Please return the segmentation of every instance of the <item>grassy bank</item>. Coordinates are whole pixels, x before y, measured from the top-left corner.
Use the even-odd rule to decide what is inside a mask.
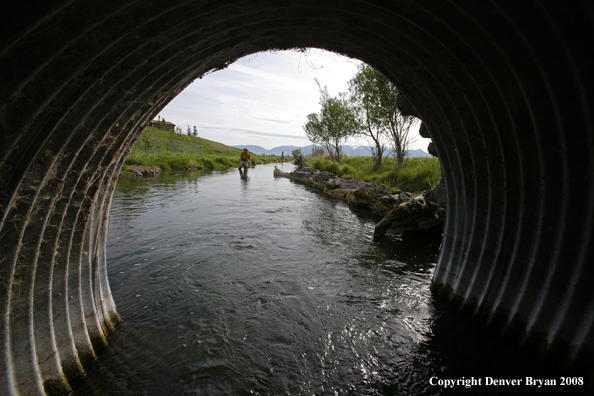
[[[121,172],[122,177],[129,177],[128,166],[132,165],[155,166],[164,171],[186,169],[190,168],[197,169],[212,169],[238,166],[240,154],[242,150],[209,140],[175,133],[154,128],[147,128],[140,136],[132,152],[126,159]],[[280,157],[256,155],[251,153],[252,165],[262,161],[271,162],[280,162]]]
[[[340,164],[331,161],[326,157],[311,158],[308,161],[314,168],[323,171],[328,171],[344,179],[359,179],[367,181],[375,181],[392,189],[398,189],[404,191],[417,192],[430,189],[436,186],[439,182],[441,172],[438,158],[406,158],[404,164],[404,169],[395,169],[394,158],[385,158],[382,163],[382,167],[378,169],[375,168],[371,157],[348,157],[342,160]]]

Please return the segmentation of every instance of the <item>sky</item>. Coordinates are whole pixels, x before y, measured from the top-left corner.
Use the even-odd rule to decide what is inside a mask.
[[[320,112],[319,100],[320,96],[315,79],[323,86],[327,86],[330,95],[335,96],[348,90],[348,82],[356,73],[360,61],[318,49],[309,49],[306,53],[291,51],[257,53],[240,59],[223,70],[208,74],[196,80],[168,104],[158,115],[179,127],[186,133],[188,125],[192,128],[196,126],[200,137],[232,146],[239,145],[256,145],[269,149],[279,146],[290,145],[301,147],[311,144],[303,129],[308,114]],[[411,145],[411,149],[421,148],[425,151],[430,140],[419,137],[417,125],[414,134],[416,141]],[[367,141],[350,138],[347,144],[368,146]]]

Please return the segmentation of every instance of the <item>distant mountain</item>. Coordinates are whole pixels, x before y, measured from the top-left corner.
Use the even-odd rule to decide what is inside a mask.
[[[417,149],[413,150],[409,150],[408,155],[410,157],[426,157],[430,158],[433,157],[432,155],[426,152],[421,149]]]
[[[279,146],[268,150],[260,146],[254,145],[237,145],[232,147],[242,149],[247,147],[250,152],[255,154],[270,155],[275,155],[279,156],[284,153],[285,156],[290,156],[293,150],[297,149],[301,149],[301,152],[305,153],[312,152],[314,146],[310,145],[302,147],[294,146]],[[342,150],[349,156],[370,156],[370,148],[363,146],[355,146],[345,145]],[[431,155],[420,149],[409,150],[409,157],[432,157]]]
[[[241,145],[237,145],[235,146],[229,146],[231,147],[241,149],[248,148],[248,151],[251,153],[262,155],[264,154],[269,155],[271,150],[268,150],[260,146],[254,145],[247,145],[239,146]]]

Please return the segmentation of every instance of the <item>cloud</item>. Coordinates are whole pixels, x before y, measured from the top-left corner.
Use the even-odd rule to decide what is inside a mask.
[[[236,127],[231,126],[211,125],[198,125],[199,131],[224,132],[229,133],[240,134],[244,134],[254,136],[272,138],[279,138],[300,139],[304,137],[302,135],[298,135],[273,131],[267,131]]]
[[[290,122],[287,120],[282,120],[270,118],[258,117],[251,117],[255,119],[267,121],[279,123],[283,123],[285,124]]]

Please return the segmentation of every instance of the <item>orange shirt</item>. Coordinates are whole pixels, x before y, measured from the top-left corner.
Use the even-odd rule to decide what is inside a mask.
[[[245,151],[243,151],[240,155],[241,160],[247,161],[251,160],[251,156],[250,156],[249,152]]]

